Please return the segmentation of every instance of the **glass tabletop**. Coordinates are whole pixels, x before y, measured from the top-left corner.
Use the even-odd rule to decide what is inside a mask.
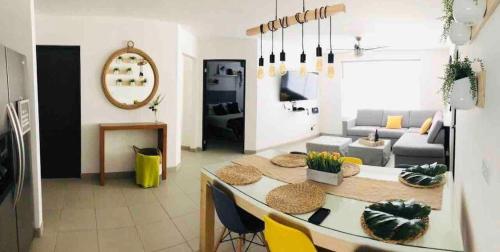
[[[458,214],[458,207],[454,207],[455,201],[452,200],[453,192],[453,182],[449,177],[447,182],[444,186],[442,204],[442,209],[438,210],[433,210],[429,216],[430,221],[428,230],[422,237],[414,241],[403,244],[401,246],[415,247],[432,250],[451,251],[463,251]],[[325,204],[323,207],[331,210],[330,214],[319,226],[327,232],[329,230],[351,236],[360,238],[373,239],[364,232],[360,223],[360,219],[365,207],[371,203],[353,199],[327,194]],[[241,193],[256,201],[255,203],[267,206],[265,199],[267,194],[273,189],[286,183],[264,176],[257,182],[253,184],[242,186],[233,186],[225,183],[217,178],[216,171],[221,168],[231,163],[229,161],[222,163],[206,166],[202,171],[230,189]],[[375,179],[393,181],[398,181],[399,169],[371,166],[362,166],[360,173],[356,176]],[[262,157],[270,158],[283,153],[274,150],[257,153]],[[297,215],[290,215],[290,216],[307,222],[312,213]]]

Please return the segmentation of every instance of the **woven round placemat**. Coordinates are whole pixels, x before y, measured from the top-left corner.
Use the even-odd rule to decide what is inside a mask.
[[[229,165],[222,168],[217,171],[216,174],[221,180],[231,185],[245,185],[254,183],[261,179],[262,173],[256,168],[252,166],[236,165]]]
[[[424,228],[421,232],[416,235],[405,240],[387,240],[379,237],[375,235],[367,225],[362,214],[360,219],[362,228],[366,234],[378,240],[388,243],[397,244],[401,244],[413,241],[419,238],[425,234],[427,232],[429,224],[429,217],[425,217],[421,219],[424,221]]]
[[[270,191],[266,197],[266,204],[272,208],[288,214],[305,214],[314,211],[323,206],[325,201],[326,193],[318,186],[309,182],[303,182],[303,183],[283,185]]]
[[[294,168],[303,167],[307,165],[306,162],[306,157],[308,156],[301,154],[282,154],[284,155],[279,155],[271,159],[271,162],[276,165],[281,167],[288,168]]]
[[[404,184],[405,185],[412,187],[419,188],[431,188],[438,187],[445,184],[446,182],[446,176],[443,176],[443,178],[440,183],[438,183],[430,185],[425,186],[421,185],[418,185],[410,183],[403,178],[401,176],[402,173],[400,173],[400,175],[398,177],[400,182]]]
[[[343,176],[344,178],[353,176],[357,175],[360,171],[360,166],[356,164],[348,163],[344,163],[342,164],[342,168]]]

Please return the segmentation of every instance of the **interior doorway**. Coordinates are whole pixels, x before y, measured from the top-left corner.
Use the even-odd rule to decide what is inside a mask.
[[[222,149],[229,151],[244,152],[245,120],[245,110],[246,60],[223,60],[204,60],[203,63],[204,76],[203,81],[203,137],[202,148],[205,150],[213,148]]]
[[[194,87],[195,83],[194,79],[195,75],[195,60],[193,57],[183,54],[182,58],[183,62],[183,93],[182,116],[181,139],[181,145],[183,149],[191,150],[196,145],[195,140],[195,134],[196,130],[194,120],[194,92]]]
[[[81,176],[81,130],[80,87],[80,46],[37,46],[37,68],[38,90],[39,123],[40,137],[41,171],[42,178],[68,178]]]

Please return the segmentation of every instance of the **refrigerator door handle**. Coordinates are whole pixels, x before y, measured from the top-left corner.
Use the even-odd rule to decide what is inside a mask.
[[[20,189],[18,193],[18,197],[17,201],[19,201],[20,200],[24,185],[25,172],[26,168],[26,157],[24,141],[23,134],[22,126],[21,125],[20,120],[13,104],[11,104],[11,108],[13,113],[13,116],[16,122],[18,128],[17,128],[20,141],[19,144],[20,142],[21,153],[20,151],[22,163],[21,164],[21,177],[19,189],[20,187]]]
[[[15,121],[13,112],[11,107],[10,104],[7,104],[7,110],[10,124],[11,124],[12,129],[14,132],[14,137],[16,144],[17,149],[18,167],[19,167],[17,172],[16,173],[17,176],[16,181],[14,202],[14,206],[16,206],[19,196],[20,187],[21,183],[20,181],[21,177],[22,163],[21,148],[19,136],[17,127],[17,123]]]

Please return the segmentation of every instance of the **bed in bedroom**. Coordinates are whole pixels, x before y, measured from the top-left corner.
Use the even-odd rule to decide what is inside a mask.
[[[206,95],[207,105],[207,111],[206,121],[209,132],[218,137],[233,138],[231,139],[239,140],[243,140],[244,118],[244,114],[236,100],[236,91],[207,91]]]

